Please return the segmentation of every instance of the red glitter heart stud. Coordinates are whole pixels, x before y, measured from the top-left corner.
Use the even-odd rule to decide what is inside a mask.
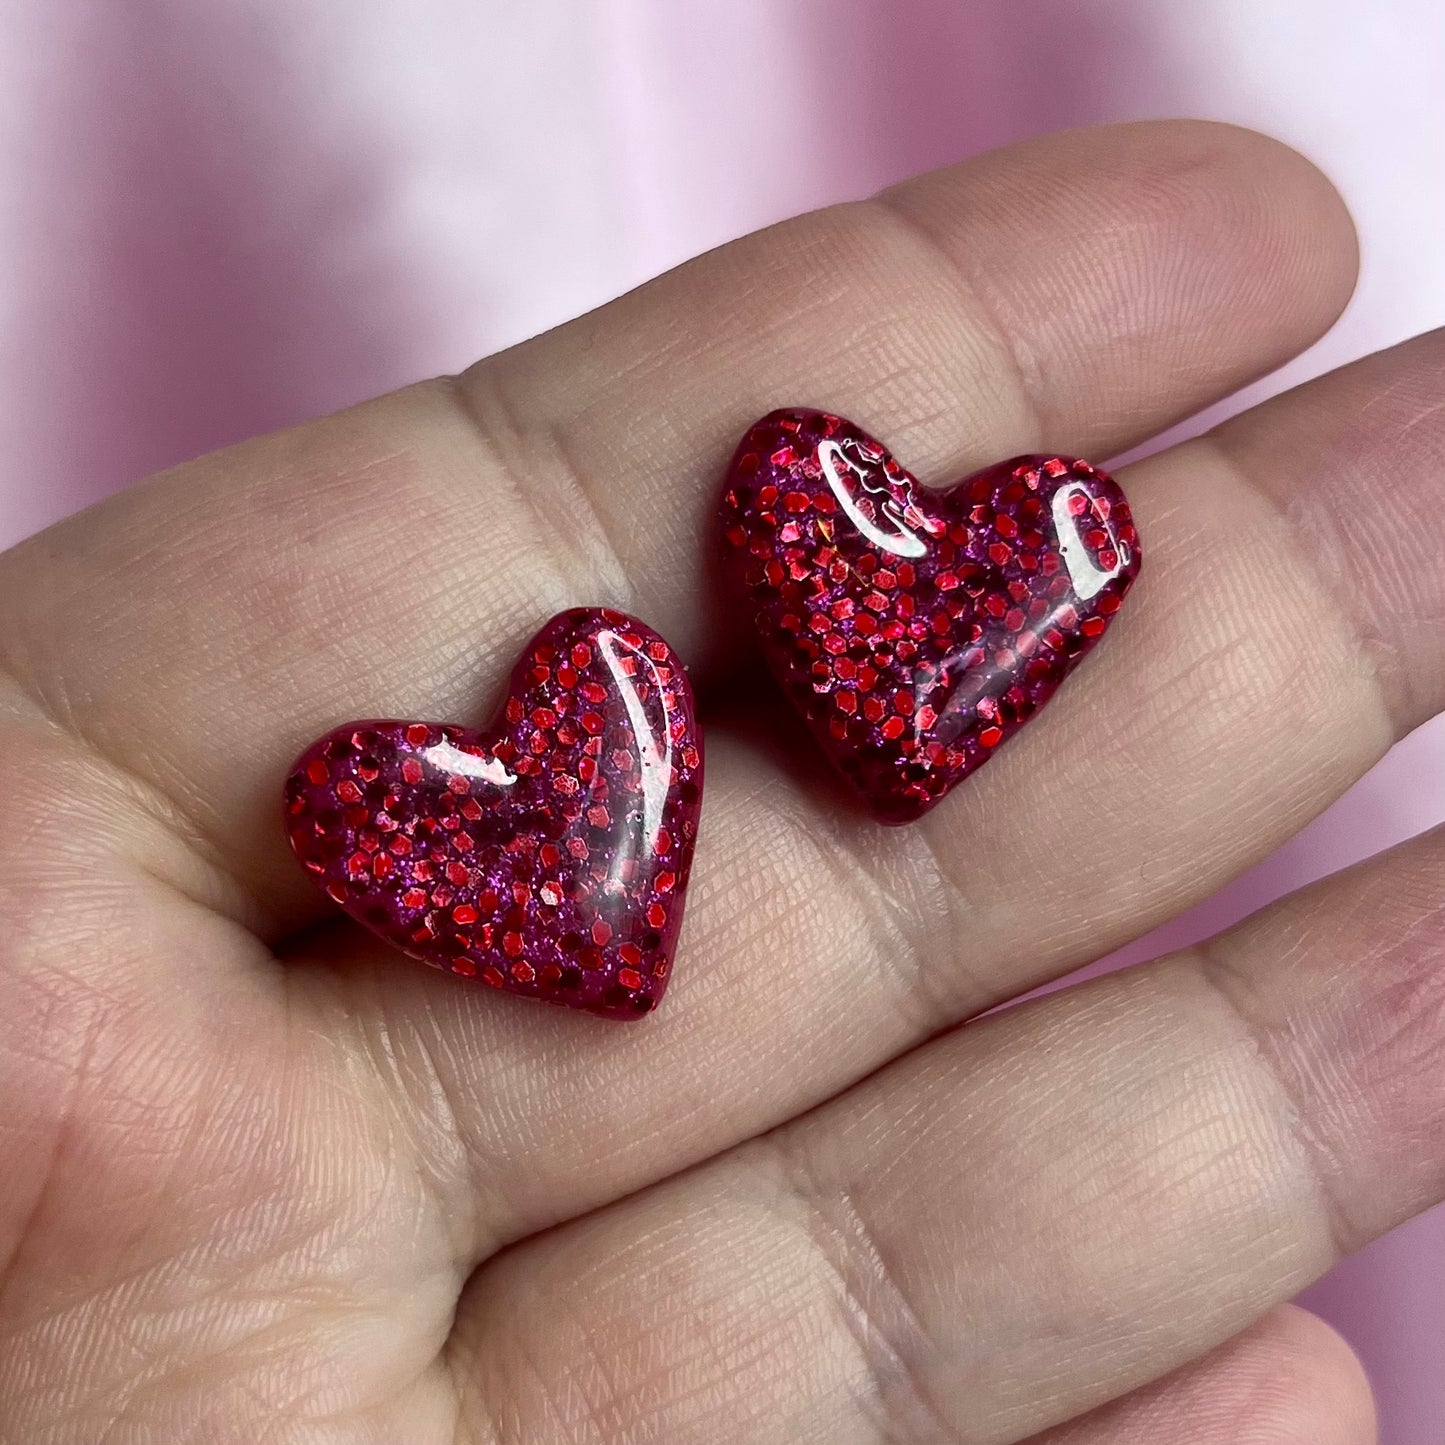
[[[725,570],[758,631],[768,665],[839,771],[884,822],[903,823],[920,817],[1034,715],[1103,633],[1140,570],[1139,542],[1123,492],[1107,475],[1085,462],[1052,456],[1020,457],[962,480],[943,492],[921,488],[883,446],[846,420],[813,410],[773,412],[749,430],[733,460],[721,502],[720,527]]]
[[[658,634],[617,611],[578,609],[554,617],[529,644],[512,673],[508,696],[490,733],[425,722],[371,721],[349,723],[315,742],[296,762],[286,784],[286,823],[293,849],[319,886],[352,917],[416,959],[503,990],[621,1019],[635,1019],[654,1008],[666,989],[681,920],[700,810],[703,767],[690,685],[678,657]]]

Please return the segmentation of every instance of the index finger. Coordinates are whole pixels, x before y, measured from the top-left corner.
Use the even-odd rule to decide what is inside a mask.
[[[179,469],[23,545],[0,564],[1,661],[30,702],[172,808],[218,869],[241,880],[266,931],[304,923],[319,904],[287,856],[273,813],[281,772],[303,743],[348,715],[472,718],[539,620],[574,603],[620,606],[653,624],[705,672],[711,617],[701,567],[716,477],[739,430],[781,402],[807,401],[879,425],[917,472],[938,475],[1002,455],[1048,447],[1097,454],[1128,446],[1286,359],[1324,330],[1348,297],[1356,265],[1352,230],[1337,196],[1309,164],[1274,142],[1224,126],[1168,123],[1102,129],[1033,142],[906,184],[877,201],[802,217],[701,259],[596,313],[473,369],[460,383],[429,384]]]

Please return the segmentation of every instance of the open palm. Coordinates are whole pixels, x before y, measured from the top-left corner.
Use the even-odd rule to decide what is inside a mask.
[[[1348,786],[1445,696],[1445,339],[1428,337],[1329,377],[1122,473],[1148,553],[1144,576],[1107,641],[1044,716],[918,826],[886,831],[853,813],[759,679],[708,578],[709,515],[733,439],[777,405],[817,405],[857,418],[934,481],[1020,451],[1116,454],[1296,354],[1334,320],[1354,281],[1354,236],[1336,196],[1308,165],[1272,142],[1221,126],[1159,124],[1082,133],[1019,147],[745,240],[472,371],[183,467],[30,541],[0,560],[0,1441],[5,1445],[564,1445],[900,1442],[1367,1442],[1369,1397],[1344,1345],[1281,1299],[1445,1190],[1445,838],[1431,836],[1286,902],[1205,948],[959,1026],[1159,923],[1259,859]],[[351,716],[484,720],[518,647],[548,615],[571,605],[618,605],[660,629],[690,662],[709,734],[708,791],[675,983],[656,1016],[624,1027],[500,996],[415,966],[336,915],[290,858],[278,814],[285,765],[305,742]]]

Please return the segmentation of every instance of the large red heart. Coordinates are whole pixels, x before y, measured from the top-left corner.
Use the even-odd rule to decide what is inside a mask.
[[[691,690],[683,666],[666,642],[639,622],[614,611],[578,609],[555,616],[527,646],[512,674],[508,696],[490,733],[425,722],[351,722],[315,742],[297,760],[286,784],[286,823],[293,849],[314,880],[350,915],[395,946],[429,964],[507,991],[626,1020],[655,1008],[669,980],[700,812],[702,761]]]
[[[843,776],[885,822],[904,823],[921,816],[1039,710],[1108,626],[1139,571],[1139,544],[1127,501],[1112,479],[1086,462],[1051,456],[1019,457],[935,492],[920,487],[879,442],[842,418],[812,410],[771,413],[747,432],[731,464],[719,511],[724,568],[757,630],[768,665]]]

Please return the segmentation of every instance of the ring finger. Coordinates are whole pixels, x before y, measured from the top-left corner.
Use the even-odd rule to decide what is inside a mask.
[[[508,1251],[480,1270],[463,1299],[451,1359],[469,1387],[472,1420],[506,1397],[522,1440],[615,1438],[556,1415],[570,1405],[595,1422],[638,1421],[669,1442],[964,1439],[971,1445],[1008,1445],[1135,1389],[1219,1345],[1367,1240],[1438,1201],[1445,1188],[1445,924],[1445,830],[1296,895],[1205,946],[998,1014],[925,1045],[810,1115],[675,1179]]]

